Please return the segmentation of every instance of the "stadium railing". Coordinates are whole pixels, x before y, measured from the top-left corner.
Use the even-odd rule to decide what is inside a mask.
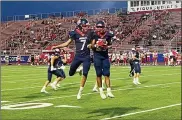
[[[48,13],[32,14],[22,15],[8,16],[2,21],[18,21],[22,20],[37,19],[43,19],[47,18],[51,16],[59,17],[63,16],[64,17],[72,17],[77,15],[78,13],[83,12],[87,14],[88,15],[96,15],[102,13],[113,13],[113,14],[118,12],[119,11],[123,12],[121,13],[125,13],[127,12],[127,8],[104,8],[106,9],[101,9],[85,10],[80,10],[72,11],[58,12]]]

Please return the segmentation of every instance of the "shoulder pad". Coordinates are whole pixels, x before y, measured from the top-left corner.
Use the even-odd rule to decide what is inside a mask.
[[[73,39],[76,33],[74,30],[69,32],[69,36],[72,40]]]
[[[109,37],[114,37],[114,33],[111,31],[109,31],[108,34]]]

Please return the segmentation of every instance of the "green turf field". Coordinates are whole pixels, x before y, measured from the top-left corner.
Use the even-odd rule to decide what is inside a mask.
[[[181,67],[168,67],[162,66],[142,67],[142,74],[140,80],[142,84],[137,86],[132,84],[132,79],[128,75],[129,67],[111,67],[111,78],[113,94],[115,95],[115,98],[109,98],[102,100],[99,94],[91,91],[95,83],[95,72],[93,67],[91,67],[86,85],[81,100],[77,100],[76,97],[79,87],[81,77],[77,74],[72,77],[67,77],[61,84],[61,88],[55,91],[48,87],[47,91],[50,93],[48,94],[39,93],[47,77],[47,68],[44,66],[35,67],[37,66],[2,66],[1,71],[2,78],[1,83],[1,102],[2,116],[3,120],[13,119],[20,120],[28,120],[32,119],[39,120],[48,120],[79,119],[114,119],[131,120],[131,119],[135,120],[139,119],[146,120],[174,120],[181,119]],[[65,71],[68,76],[68,66]],[[29,108],[31,107],[40,107],[38,108]],[[46,107],[43,105],[49,105]]]

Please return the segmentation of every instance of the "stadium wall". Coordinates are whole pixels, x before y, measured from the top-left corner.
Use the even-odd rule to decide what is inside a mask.
[[[117,8],[127,8],[127,1],[114,1],[116,2],[108,1],[107,2],[101,1],[80,1],[71,1],[73,2],[65,1],[1,1],[1,10],[2,12],[1,17],[1,21],[7,21],[7,17],[9,17],[9,18],[14,16],[32,14],[48,13],[61,12],[69,11],[84,10],[89,10],[98,9]]]
[[[17,63],[17,58],[16,60],[17,56],[15,55],[10,55],[9,58],[9,63]],[[20,59],[21,63],[28,63],[29,57],[30,56],[23,55],[25,56],[21,56],[21,61]],[[164,59],[163,54],[158,54],[158,62],[164,62]],[[6,57],[5,56],[1,56],[1,63],[5,63]],[[74,56],[72,54],[71,57],[69,61],[69,63],[71,63],[73,59]],[[152,55],[150,56],[151,60],[150,60],[152,63]]]

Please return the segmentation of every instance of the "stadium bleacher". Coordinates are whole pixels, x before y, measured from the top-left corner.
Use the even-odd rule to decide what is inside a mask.
[[[77,15],[73,17],[67,17],[59,16],[61,17],[49,16],[49,18],[40,20],[38,19],[31,19],[31,20],[8,23],[3,23],[3,30],[1,33],[2,42],[1,47],[4,50],[11,50],[12,54],[28,54],[27,50],[28,51],[39,51],[48,47],[54,44],[58,44],[63,42],[68,39],[68,32],[74,29],[76,25],[77,20],[81,17],[86,17],[90,22],[92,27],[98,20],[102,19],[107,23],[108,29],[115,33],[115,38],[113,42],[113,48],[118,50],[129,49],[135,44],[138,44],[145,47],[148,46],[163,46],[169,44],[171,39],[178,33],[181,24],[180,17],[180,12],[156,11],[151,12],[153,13],[139,14],[129,14],[125,15],[117,14],[110,14],[106,12],[101,12],[100,14],[89,16],[83,12],[77,13]],[[72,44],[69,48],[73,49],[74,45]],[[6,26],[11,23],[11,25]]]

